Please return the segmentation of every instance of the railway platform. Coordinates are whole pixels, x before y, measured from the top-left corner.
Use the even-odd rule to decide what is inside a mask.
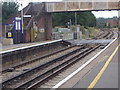
[[[84,65],[79,68],[74,72],[67,77],[63,80],[54,86],[53,88],[81,88],[86,90],[88,87],[88,90],[91,88],[100,88],[105,89],[103,88],[108,88],[112,90],[118,90],[119,86],[118,84],[119,80],[118,73],[118,66],[119,68],[118,64],[119,58],[118,60],[119,55],[118,57],[118,51],[120,44],[119,45],[119,40],[118,39],[114,40],[105,48],[99,53],[95,55],[96,56],[90,59],[91,62],[87,61],[90,63],[85,63]]]
[[[94,40],[96,39],[93,39],[89,40],[68,40],[69,43],[70,41],[70,43],[78,45],[83,44],[106,44],[110,43],[113,39],[108,39],[104,40],[106,39],[102,39]]]
[[[20,48],[33,45],[42,44],[49,42],[52,42],[50,40],[48,41],[43,41],[39,42],[27,43],[16,44],[10,45],[4,45],[2,46],[2,50],[0,51],[7,51],[8,50]]]
[[[42,45],[47,43],[51,43],[63,40],[61,39],[57,40],[53,40],[49,41],[51,40],[47,41],[37,42],[32,43],[28,43],[18,44],[10,45],[2,46],[2,49],[0,51],[6,51],[14,49],[18,49],[17,48],[19,49],[23,47],[27,47],[31,46]],[[95,43],[99,43],[103,44],[101,43],[105,44],[109,43],[114,39],[110,39],[106,40],[66,40],[69,42],[73,44],[90,44],[91,42],[91,44]]]
[[[62,41],[62,39],[58,39],[60,40],[53,40],[49,41],[51,40],[47,41],[37,42],[32,43],[28,43],[18,44],[10,45],[2,46],[1,50],[0,51],[1,53],[15,51],[20,49],[24,49],[36,46],[38,46],[51,43],[58,42],[58,41]],[[102,44],[106,44],[110,43],[113,39],[103,40],[105,39],[101,40],[66,40],[66,41],[76,45],[87,44],[96,44],[101,43]]]

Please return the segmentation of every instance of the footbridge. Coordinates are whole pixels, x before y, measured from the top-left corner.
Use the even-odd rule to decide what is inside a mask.
[[[41,2],[29,3],[23,10],[23,14],[26,15],[30,15],[32,16],[28,18],[24,18],[24,22],[26,37],[28,40],[29,42],[30,40],[31,39],[27,37],[30,37],[30,33],[29,29],[30,30],[35,27],[36,27],[38,31],[36,32],[38,33],[36,37],[36,41],[43,40],[51,40],[52,34],[52,13],[61,12],[73,12],[90,11],[113,10],[120,10],[120,1],[118,0],[107,0],[99,2],[99,0],[80,0],[76,1],[69,1],[53,2],[45,2],[39,3]],[[13,22],[15,15],[14,17],[9,19],[7,23],[11,23]],[[21,11],[15,16],[21,16]]]
[[[46,8],[46,12],[59,12],[74,11],[93,11],[108,10],[119,10],[120,9],[119,4],[120,4],[119,0],[113,0],[115,1],[111,0],[104,0],[106,1],[101,0],[101,2],[97,0],[84,0],[86,1],[82,0],[77,0],[79,1],[74,2],[76,1],[70,1],[72,2],[67,1],[61,2],[55,2],[47,3],[45,4]]]

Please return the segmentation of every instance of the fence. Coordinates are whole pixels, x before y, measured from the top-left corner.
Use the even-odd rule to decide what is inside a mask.
[[[62,34],[58,32],[53,32],[52,35],[52,39],[55,40],[61,39],[66,40],[75,39],[75,35],[76,35],[76,39],[82,39],[82,33],[81,32],[77,32],[77,34],[76,34],[73,32],[66,33],[62,33]]]

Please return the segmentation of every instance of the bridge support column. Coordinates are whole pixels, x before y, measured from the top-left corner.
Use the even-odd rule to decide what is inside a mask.
[[[52,38],[52,14],[51,13],[43,12],[40,14],[41,15],[37,17],[36,20],[38,23],[37,24],[38,30],[38,34],[36,40],[36,41],[40,41],[43,40],[41,41],[46,40],[51,40]],[[44,29],[45,30],[44,33],[40,31],[42,30],[40,29]]]
[[[45,14],[44,18],[45,17],[44,21],[45,19],[45,24],[44,22],[45,26],[45,40],[51,40],[52,38],[52,14],[50,13],[45,13],[44,16]]]

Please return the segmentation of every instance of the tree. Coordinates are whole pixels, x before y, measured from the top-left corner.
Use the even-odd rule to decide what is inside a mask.
[[[70,21],[71,18],[73,26],[75,23],[75,13],[73,12],[67,12],[65,13],[54,13],[53,16],[53,26],[65,26],[68,21]],[[92,26],[90,27],[96,26],[96,17],[90,12],[77,12],[77,24],[79,24],[85,26]]]
[[[18,12],[19,5],[18,2],[3,2],[2,5],[2,22],[5,22],[5,20],[9,19],[11,16]]]

